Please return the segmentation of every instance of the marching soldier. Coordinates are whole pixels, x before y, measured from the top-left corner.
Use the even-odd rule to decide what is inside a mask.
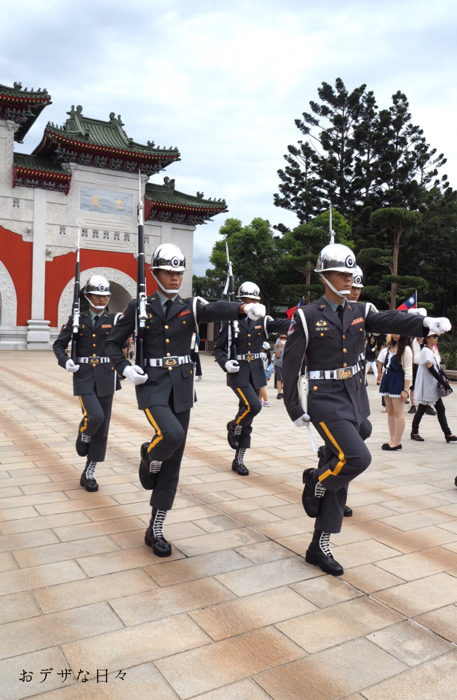
[[[223,324],[214,348],[215,359],[227,374],[227,385],[233,390],[239,401],[239,409],[234,419],[227,424],[229,446],[236,451],[232,465],[232,469],[242,476],[246,476],[250,473],[244,463],[244,456],[251,443],[252,422],[261,409],[259,394],[260,388],[266,385],[265,373],[261,354],[263,342],[267,339],[269,333],[286,333],[291,323],[287,318],[274,320],[268,316],[253,321],[246,317],[238,323],[238,334],[235,341],[236,351],[236,360],[229,359],[228,344],[228,324]],[[260,288],[252,282],[244,282],[240,287],[237,295],[243,303],[260,303]]]
[[[73,325],[71,316],[54,343],[53,349],[60,366],[73,374],[73,394],[79,398],[83,415],[78,431],[76,449],[78,455],[87,459],[79,484],[89,493],[99,490],[94,475],[97,462],[103,462],[105,457],[114,392],[121,388],[118,376],[110,359],[105,352],[105,341],[114,327],[116,314],[107,312],[106,308],[111,294],[109,281],[103,275],[92,275],[85,288],[85,297],[89,303],[89,310],[80,314],[77,348],[77,364],[69,358],[66,351],[73,334]]]
[[[429,329],[436,333],[447,332],[451,326],[447,318],[434,319],[408,315],[394,310],[378,313],[368,304],[348,302],[347,297],[352,286],[355,257],[351,249],[339,244],[329,244],[319,254],[316,271],[325,287],[325,294],[316,302],[295,312],[287,341],[283,366],[286,408],[296,426],[308,426],[310,421],[325,442],[325,447],[320,450],[318,467],[305,470],[303,474],[304,488],[302,500],[306,514],[316,519],[314,534],[306,554],[306,561],[320,567],[324,572],[337,576],[343,574],[343,568],[333,557],[329,542],[330,534],[340,532],[349,483],[369,466],[371,457],[361,434],[361,428],[368,429],[369,406],[363,371],[358,361],[366,333],[397,333],[413,336],[425,336]],[[304,412],[298,396],[297,383],[306,350],[307,376],[309,380],[308,410]]]
[[[193,366],[190,358],[192,337],[199,323],[238,319],[245,314],[256,321],[266,313],[263,305],[219,301],[209,304],[199,297],[183,299],[179,292],[186,266],[184,254],[178,246],[169,243],[159,245],[153,253],[151,269],[158,286],[158,291],[148,297],[146,309],[148,318],[143,338],[144,367],[129,364],[122,353],[123,342],[134,332],[137,301],[131,300],[108,340],[106,347],[116,369],[135,384],[139,410],[143,410],[154,432],[151,441],[142,444],[139,475],[143,487],[153,491],[151,498],[152,516],[145,537],[145,544],[152,547],[154,554],[161,557],[170,556],[172,549],[163,534],[163,526],[167,513],[172,507],[178,484],[180,467],[185,445],[194,392]]]

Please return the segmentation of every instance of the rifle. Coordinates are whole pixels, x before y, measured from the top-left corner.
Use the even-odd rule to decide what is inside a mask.
[[[228,322],[228,337],[227,341],[228,359],[236,361],[237,352],[236,351],[236,341],[239,331],[238,322],[233,320]],[[235,289],[232,265],[229,254],[228,244],[226,241],[227,271],[227,279],[224,294],[228,294],[229,301],[235,302]]]
[[[144,235],[144,223],[143,204],[141,188],[141,173],[139,169],[138,218],[138,238],[137,281],[137,297],[136,320],[135,336],[136,346],[136,355],[135,362],[142,370],[144,369],[143,342],[144,333],[147,319],[146,305],[147,299],[146,291],[145,268]]]
[[[335,234],[332,227],[332,208],[330,203],[329,212],[329,244],[334,244],[334,238]]]
[[[77,363],[77,343],[79,330],[80,310],[80,230],[78,230],[77,248],[76,255],[75,273],[74,292],[72,308],[73,328],[71,354],[71,358],[76,365]]]

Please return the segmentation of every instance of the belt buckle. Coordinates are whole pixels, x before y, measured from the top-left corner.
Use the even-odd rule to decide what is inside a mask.
[[[94,366],[100,363],[100,359],[98,358],[92,358],[90,359],[90,363],[93,367]]]
[[[168,367],[172,366],[171,367],[175,366],[179,364],[178,356],[174,356],[170,357],[167,357],[164,362],[164,366]]]
[[[351,368],[341,368],[337,370],[337,379],[340,380],[344,380],[352,377],[353,373]]]
[[[254,354],[252,353],[247,353],[245,357],[246,361],[250,362],[255,359]]]

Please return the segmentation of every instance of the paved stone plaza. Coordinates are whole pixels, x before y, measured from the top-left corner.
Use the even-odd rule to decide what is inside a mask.
[[[98,493],[88,494],[78,485],[83,463],[73,448],[80,416],[79,401],[72,396],[71,377],[58,367],[52,352],[1,352],[0,357],[0,591],[1,598],[0,671],[2,700],[39,696],[40,700],[172,700],[191,698],[201,700],[362,700],[450,700],[457,696],[457,493],[457,445],[446,444],[436,418],[425,416],[421,428],[424,444],[409,440],[409,415],[401,452],[390,454],[379,449],[387,436],[387,423],[372,376],[369,388],[374,428],[369,444],[374,458],[368,471],[351,485],[348,503],[355,514],[332,540],[335,558],[345,567],[345,576],[336,580],[303,561],[313,526],[301,506],[301,470],[316,463],[304,430],[295,428],[270,387],[271,408],[264,408],[255,422],[253,449],[246,454],[251,476],[243,479],[231,471],[232,452],[226,442],[225,424],[235,413],[236,401],[213,357],[202,356],[204,381],[197,384],[198,402],[193,410],[178,496],[165,524],[165,535],[173,544],[173,557],[158,560],[142,542],[150,514],[149,499],[137,480],[139,445],[151,435],[145,417],[136,408],[133,387],[125,380],[115,399],[106,463],[97,466]],[[457,392],[445,400],[451,429],[457,431]]]

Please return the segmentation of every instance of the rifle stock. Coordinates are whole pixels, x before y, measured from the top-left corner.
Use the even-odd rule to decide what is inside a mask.
[[[143,204],[141,186],[141,173],[139,170],[138,214],[138,247],[137,270],[137,298],[136,321],[135,335],[136,347],[136,352],[135,363],[143,369],[144,362],[143,345],[143,341],[147,318],[146,305],[147,298],[146,291],[145,266],[144,237],[144,223]]]
[[[77,363],[77,344],[79,328],[80,310],[80,229],[78,235],[76,256],[75,273],[74,292],[72,308],[72,329],[73,335],[72,335],[71,358],[76,365]]]

